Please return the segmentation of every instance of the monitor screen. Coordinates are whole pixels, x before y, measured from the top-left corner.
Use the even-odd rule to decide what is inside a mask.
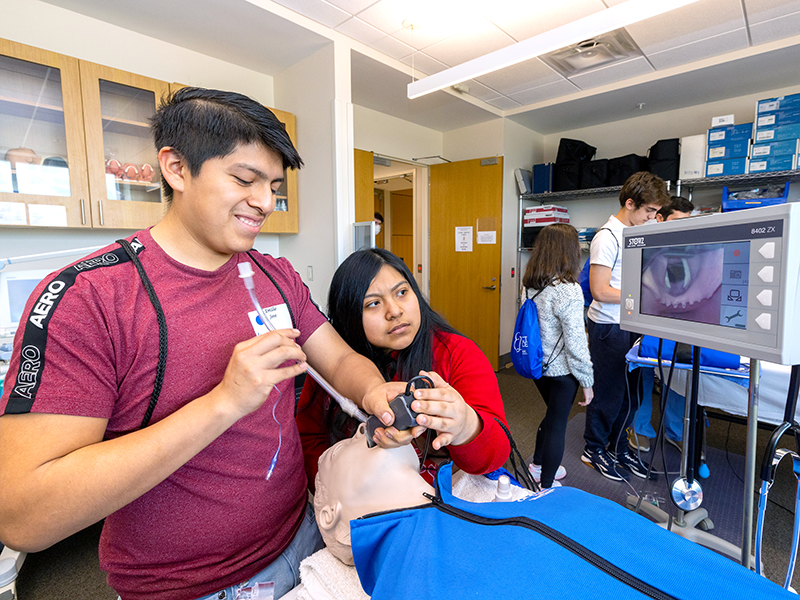
[[[650,315],[745,329],[747,321],[747,308],[750,241],[727,243],[697,244],[656,248],[646,248],[642,250],[641,296],[641,313]]]
[[[27,300],[40,281],[49,274],[50,270],[21,270],[17,271],[0,272],[0,336],[11,336],[18,326],[23,314]]]

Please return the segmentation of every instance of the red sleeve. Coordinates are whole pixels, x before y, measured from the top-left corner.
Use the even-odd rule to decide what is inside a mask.
[[[505,464],[510,454],[510,445],[507,435],[496,419],[508,427],[496,375],[485,355],[473,341],[460,335],[444,334],[441,339],[434,337],[434,370],[459,392],[466,402],[476,411],[483,424],[482,430],[474,440],[465,445],[448,447],[453,462],[460,468],[471,474],[482,474],[492,472]]]
[[[305,469],[308,479],[308,487],[313,494],[315,490],[315,479],[318,468],[318,462],[321,455],[330,445],[330,437],[324,421],[326,402],[329,402],[328,396],[325,392],[311,377],[307,376],[304,383],[298,403],[296,422],[299,430],[304,460]]]

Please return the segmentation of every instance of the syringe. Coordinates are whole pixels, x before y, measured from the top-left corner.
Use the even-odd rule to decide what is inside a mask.
[[[312,367],[308,364],[307,372],[328,394],[338,402],[344,412],[362,422],[366,422],[367,416],[353,401],[343,396]],[[259,317],[268,330],[273,331],[276,329],[259,303],[254,287],[252,265],[248,262],[239,262],[238,266],[240,277],[243,281],[248,291],[253,304]]]

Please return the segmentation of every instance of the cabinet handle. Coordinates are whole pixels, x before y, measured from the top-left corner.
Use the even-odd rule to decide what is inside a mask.
[[[497,288],[496,284],[491,286],[483,286],[483,289],[492,290],[496,290]]]
[[[84,225],[86,224],[85,215],[85,206],[84,199],[82,198],[80,199],[81,217],[81,224]]]
[[[103,226],[104,224],[103,210],[102,205],[102,201],[98,200],[99,209],[100,225]]]

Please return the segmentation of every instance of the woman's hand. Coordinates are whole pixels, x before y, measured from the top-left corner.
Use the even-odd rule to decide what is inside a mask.
[[[389,406],[389,402],[397,396],[405,392],[406,384],[402,382],[388,382],[370,389],[362,400],[362,407],[368,413],[377,416],[385,426],[376,428],[372,440],[381,447],[386,448],[398,447],[408,443],[425,431],[425,427],[416,426],[404,431],[399,431],[391,425],[395,418]]]
[[[593,389],[591,386],[586,388],[582,388],[585,401],[577,403],[581,406],[587,406],[592,402],[593,398]]]
[[[419,414],[417,418],[417,423],[426,428],[435,430],[438,434],[431,445],[436,450],[448,445],[461,445],[471,442],[482,431],[483,425],[482,421],[474,409],[466,403],[462,396],[436,373],[421,371],[420,374],[430,377],[434,384],[434,389],[421,388],[414,391],[414,400],[410,408]]]

